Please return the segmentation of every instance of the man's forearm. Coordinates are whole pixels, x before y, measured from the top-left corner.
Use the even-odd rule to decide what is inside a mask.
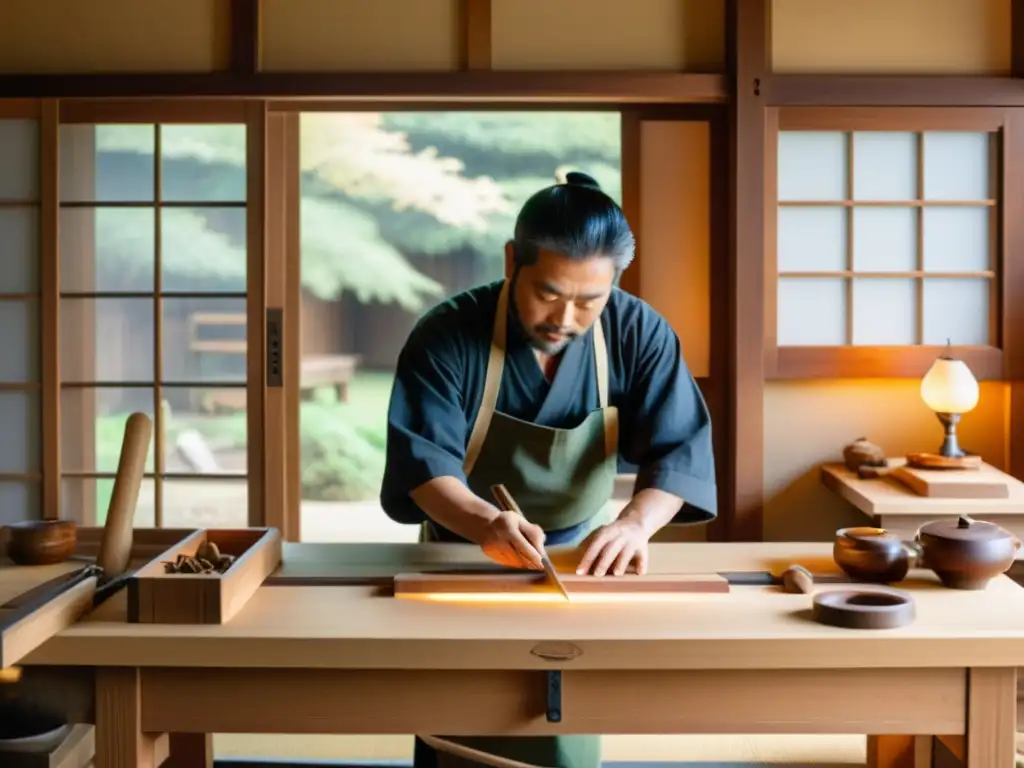
[[[476,544],[481,544],[487,527],[499,514],[497,508],[480,498],[458,479],[451,476],[436,477],[410,491],[411,498],[423,512],[435,522],[456,534]]]
[[[648,538],[669,523],[679,511],[683,503],[683,499],[660,489],[649,488],[638,491],[618,516],[619,521],[636,523],[643,529]]]

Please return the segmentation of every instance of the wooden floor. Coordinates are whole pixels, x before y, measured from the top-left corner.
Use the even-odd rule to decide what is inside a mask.
[[[866,757],[865,737],[853,735],[747,735],[626,736],[606,736],[603,743],[603,757],[606,764],[643,763],[643,768],[653,768],[656,763],[688,763],[687,767],[744,768],[749,765],[760,767],[778,765],[786,768],[840,766],[863,767]],[[214,736],[214,751],[217,758],[258,758],[279,760],[348,761],[355,763],[411,764],[412,738],[403,736],[290,736],[233,734]]]

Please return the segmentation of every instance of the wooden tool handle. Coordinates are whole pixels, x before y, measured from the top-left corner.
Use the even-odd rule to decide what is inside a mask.
[[[512,511],[522,516],[524,515],[514,499],[503,484],[496,484],[491,486],[491,491],[496,501],[499,508],[505,511]]]
[[[805,568],[799,565],[790,566],[783,574],[781,578],[784,591],[790,593],[801,593],[808,594],[813,592],[814,582],[812,574]]]
[[[128,569],[133,536],[133,521],[145,468],[145,463],[152,433],[152,423],[149,417],[141,413],[132,413],[126,422],[120,457],[96,564],[103,569],[105,579],[120,575]]]

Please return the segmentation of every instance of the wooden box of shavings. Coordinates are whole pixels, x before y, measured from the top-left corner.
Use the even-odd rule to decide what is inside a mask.
[[[249,529],[201,529],[195,531],[137,571],[128,583],[128,622],[133,623],[178,624],[224,624],[234,617],[281,562],[282,544],[280,531],[275,528],[253,528]]]

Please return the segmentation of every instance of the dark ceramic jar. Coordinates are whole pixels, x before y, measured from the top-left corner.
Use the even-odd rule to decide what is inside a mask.
[[[950,588],[970,590],[983,589],[991,579],[1004,573],[1012,566],[1021,543],[1012,533],[994,523],[974,520],[966,515],[929,522],[920,528],[915,540],[921,554],[921,565],[934,571],[944,585]]]
[[[837,565],[853,580],[876,583],[894,583],[904,579],[915,558],[915,552],[895,535],[883,529],[865,526],[841,529],[837,531],[833,549],[833,557]]]

